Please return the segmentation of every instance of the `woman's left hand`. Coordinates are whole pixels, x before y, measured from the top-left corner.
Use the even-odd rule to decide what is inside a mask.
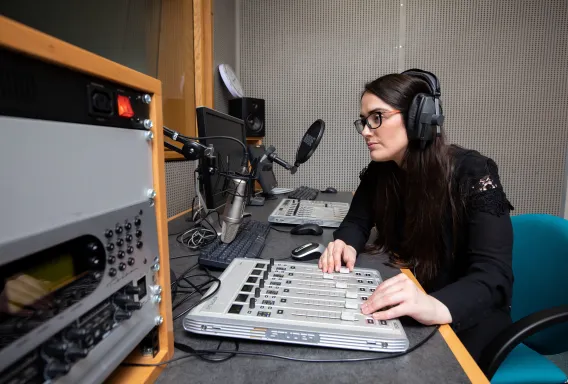
[[[386,320],[396,318],[403,316],[409,316],[421,323],[426,325],[451,323],[452,319],[451,315],[447,307],[437,299],[424,293],[417,286],[407,275],[401,273],[396,276],[382,282],[375,291],[361,307],[362,314],[372,314],[373,318],[377,320]],[[386,307],[390,309],[380,310]]]

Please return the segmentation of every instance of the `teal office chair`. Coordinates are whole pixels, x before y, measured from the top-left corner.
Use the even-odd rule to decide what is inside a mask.
[[[484,350],[479,365],[492,383],[497,384],[514,383],[518,384],[529,383],[568,383],[568,375],[544,356],[556,354],[568,351],[568,221],[556,216],[541,214],[527,214],[512,217],[514,239],[513,252],[513,269],[514,277],[512,309],[512,319],[514,323],[502,333]]]

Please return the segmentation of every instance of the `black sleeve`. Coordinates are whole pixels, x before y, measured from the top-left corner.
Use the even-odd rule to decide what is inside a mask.
[[[369,237],[373,222],[372,206],[375,189],[376,172],[372,171],[370,166],[361,172],[360,179],[360,183],[353,197],[348,213],[339,227],[333,234],[335,240],[339,239],[344,241],[348,245],[352,246],[358,253],[362,251]]]
[[[461,182],[462,192],[466,198],[467,251],[465,255],[456,255],[456,257],[465,257],[467,266],[465,275],[453,283],[431,294],[448,307],[452,317],[452,326],[457,332],[475,325],[493,309],[510,305],[513,281],[512,264],[513,231],[509,212],[513,208],[507,199],[500,183],[497,166],[490,158],[478,157],[463,164],[467,169]]]

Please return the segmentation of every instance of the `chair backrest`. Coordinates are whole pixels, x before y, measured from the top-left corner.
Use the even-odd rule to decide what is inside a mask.
[[[526,214],[512,217],[514,238],[513,253],[513,267],[514,279],[512,309],[512,317],[514,321],[537,311],[561,305],[568,305],[568,220],[555,216],[543,214]],[[526,340],[525,344],[542,354],[548,355],[568,351],[568,324],[561,324],[538,333]]]

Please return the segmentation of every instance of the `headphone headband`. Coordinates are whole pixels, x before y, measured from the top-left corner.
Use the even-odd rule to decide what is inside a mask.
[[[439,97],[441,94],[440,84],[438,79],[433,73],[419,69],[413,68],[402,72],[402,74],[411,76],[419,78],[425,81],[429,85],[432,95]]]

